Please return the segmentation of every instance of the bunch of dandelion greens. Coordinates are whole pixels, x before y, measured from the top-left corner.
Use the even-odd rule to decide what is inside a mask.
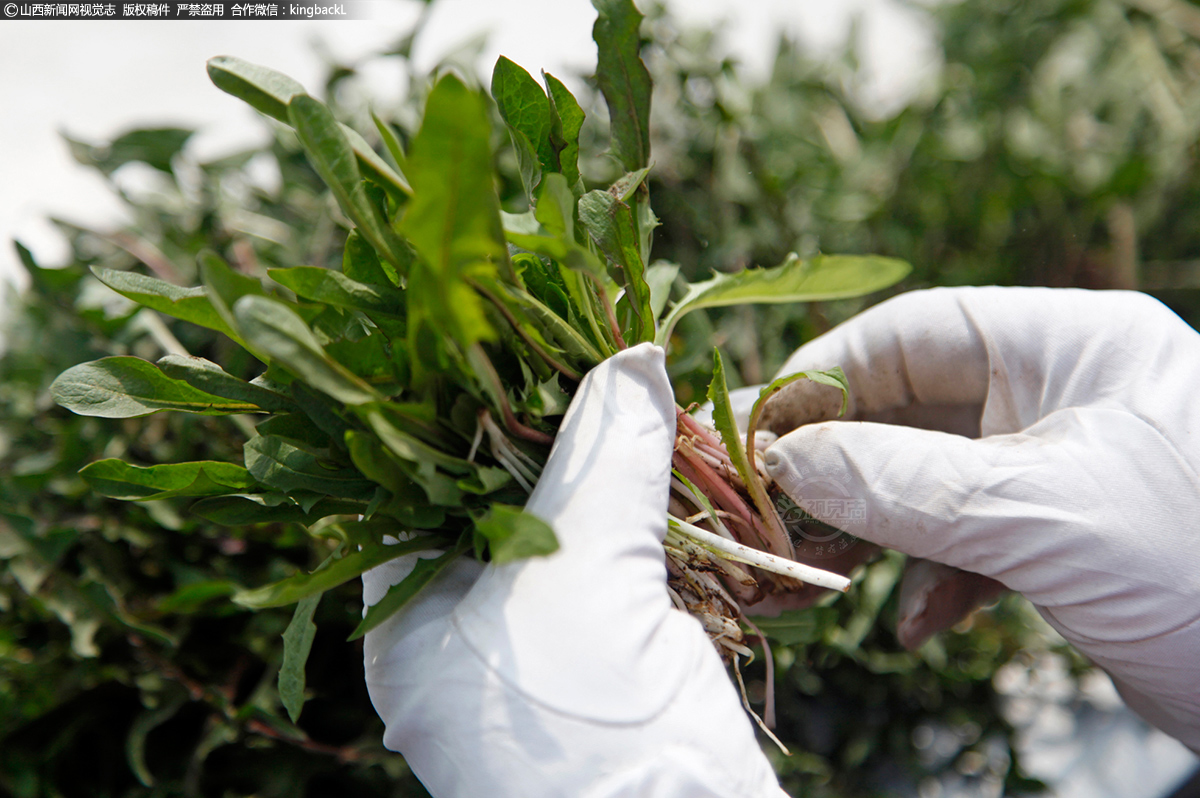
[[[450,73],[439,78],[428,94],[421,126],[406,151],[394,129],[375,117],[382,154],[285,75],[226,56],[209,60],[208,73],[218,87],[290,127],[351,226],[340,270],[311,266],[269,269],[265,278],[236,271],[213,251],[200,256],[201,286],[184,287],[134,272],[94,269],[101,282],[146,308],[221,332],[266,367],[248,381],[203,358],[173,353],[154,363],[132,357],[109,357],[69,368],[51,386],[55,400],[78,414],[127,419],[166,410],[230,416],[249,431],[242,464],[206,461],[139,466],[113,459],[95,461],[80,472],[93,489],[109,497],[138,501],[193,497],[192,512],[220,526],[303,523],[330,553],[316,569],[236,593],[233,601],[252,609],[298,604],[285,638],[279,693],[294,721],[304,702],[304,666],[315,630],[311,620],[322,593],[400,555],[437,549],[366,613],[351,639],[358,638],[400,609],[459,555],[499,563],[555,552],[556,536],[545,523],[521,510],[541,471],[561,418],[582,375],[626,346],[649,341],[669,348],[677,320],[697,309],[756,302],[802,302],[858,296],[889,286],[907,274],[907,264],[877,256],[790,258],[777,267],[722,274],[689,286],[676,265],[649,258],[655,219],[648,190],[650,78],[639,56],[641,16],[630,0],[596,0],[597,81],[609,106],[612,156],[625,174],[610,186],[589,190],[579,169],[580,105],[560,81],[544,73],[544,88],[522,68],[502,57],[493,72],[491,92],[515,149],[530,211],[504,214],[496,194],[488,97]],[[769,595],[796,591],[804,581],[844,591],[849,580],[793,561],[794,547],[768,493],[769,483],[754,447],[754,428],[764,400],[792,379],[808,378],[846,390],[841,372],[809,372],[768,385],[752,413],[744,443],[735,423],[719,352],[710,391],[715,429],[679,409],[666,554],[673,602],[699,618],[728,661],[747,654],[746,629],[759,635],[741,608]],[[384,543],[403,531],[404,543]]]

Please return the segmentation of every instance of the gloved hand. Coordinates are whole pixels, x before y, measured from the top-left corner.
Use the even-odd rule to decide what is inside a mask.
[[[587,375],[570,407],[544,472],[525,508],[554,527],[562,548],[551,556],[487,568],[465,558],[452,566],[411,606],[365,637],[365,675],[373,704],[386,725],[384,744],[403,754],[418,777],[435,797],[594,796],[783,796],[719,658],[697,621],[673,609],[667,591],[663,548],[675,415],[662,350],[645,344],[617,354]],[[414,566],[410,556],[364,574],[364,603],[374,604]]]
[[[850,422],[813,423],[786,434],[766,451],[765,465],[784,491],[820,518],[827,508],[820,500],[853,497],[864,502],[865,517],[846,530],[878,544],[996,579],[1029,599],[1053,627],[1110,674],[1128,704],[1151,723],[1200,751],[1200,402],[1200,336],[1155,299],[1136,293],[1043,289],[975,288],[919,291],[883,303],[798,350],[783,371],[843,366],[851,389]],[[829,416],[830,396],[801,383],[763,418],[775,432],[784,433],[807,418]]]

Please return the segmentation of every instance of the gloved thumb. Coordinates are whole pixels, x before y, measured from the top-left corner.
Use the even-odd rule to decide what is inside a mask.
[[[663,350],[644,344],[619,353],[590,372],[580,386],[561,427],[549,459],[526,509],[553,527],[561,547],[552,555],[489,567],[455,612],[454,621],[464,638],[509,685],[562,714],[614,723],[642,722],[672,699],[673,688],[692,661],[676,654],[678,625],[664,622],[671,611],[663,552],[675,417]],[[588,673],[588,690],[580,690],[579,673]]]
[[[765,466],[782,490],[813,516],[858,537],[916,556],[992,577],[1041,604],[1056,604],[1061,597],[1062,569],[1053,563],[1096,563],[1094,538],[1089,527],[1099,507],[1119,501],[1102,487],[1109,481],[1101,472],[1106,467],[1085,447],[1095,436],[1074,434],[1092,425],[1084,414],[1054,414],[1024,433],[975,440],[947,433],[869,422],[830,422],[802,427],[781,438],[765,452]]]

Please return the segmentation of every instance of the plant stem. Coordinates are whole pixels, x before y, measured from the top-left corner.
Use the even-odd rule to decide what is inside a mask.
[[[519,323],[509,308],[494,295],[477,282],[469,281],[472,286],[495,306],[506,319],[515,331],[536,354],[548,365],[573,381],[578,382],[582,377],[572,369],[556,360],[537,343],[533,339],[523,325]]]
[[[621,350],[627,349],[627,345],[623,338],[616,318],[614,309],[608,298],[603,286],[598,279],[591,275],[588,275],[592,280],[597,290],[596,295],[604,309],[608,323],[617,346]]]

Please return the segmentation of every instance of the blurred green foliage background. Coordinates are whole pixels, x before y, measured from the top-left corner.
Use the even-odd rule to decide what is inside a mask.
[[[156,189],[122,195],[137,221],[121,231],[85,230],[60,222],[74,253],[66,268],[43,269],[21,248],[32,285],[23,296],[9,296],[0,369],[0,796],[424,796],[400,756],[386,752],[362,682],[361,649],[344,641],[360,613],[359,591],[348,585],[322,603],[308,677],[311,698],[296,726],[287,721],[273,690],[289,610],[247,613],[225,600],[235,586],[260,584],[315,564],[309,534],[299,526],[265,526],[238,534],[188,515],[184,504],[116,502],[92,495],[75,471],[101,456],[151,463],[209,459],[236,461],[249,421],[168,413],[121,422],[75,416],[51,403],[47,389],[56,374],[79,362],[117,353],[154,358],[177,347],[245,372],[232,347],[212,333],[137,308],[98,284],[87,267],[146,270],[172,282],[195,284],[195,254],[211,247],[248,275],[276,266],[338,265],[347,224],[288,131],[276,125],[271,145],[205,164],[188,157],[186,129],[139,130],[105,143],[70,142],[75,156],[121,190],[112,175],[135,161],[157,173]],[[680,263],[687,277],[781,262],[787,253],[874,253],[904,258],[916,267],[900,291],[926,286],[994,283],[1141,289],[1152,292],[1193,324],[1200,316],[1200,183],[1193,168],[1200,134],[1200,10],[1180,0],[967,0],[930,9],[945,56],[936,81],[895,115],[880,120],[855,100],[859,76],[853,39],[841,59],[816,61],[784,40],[768,81],[743,82],[712,31],[685,29],[661,11],[648,14],[644,55],[654,77],[652,202],[661,220],[653,255]],[[895,641],[895,587],[902,559],[889,555],[867,569],[848,596],[812,611],[812,623],[776,649],[781,738],[794,750],[790,758],[771,751],[787,790],[797,797],[908,794],[922,781],[952,772],[990,795],[1038,788],[1022,775],[992,677],[1001,666],[1026,668],[1049,651],[1077,676],[1087,669],[1015,596],[911,655]],[[866,306],[859,300],[792,308],[771,306],[688,316],[672,342],[670,368],[683,404],[702,394],[714,340],[745,385],[767,380],[796,346]],[[410,32],[389,51],[353,64],[330,64],[324,93],[339,115],[369,138],[375,132],[355,83],[358,68],[376,57],[409,74]],[[589,187],[613,180],[618,168],[598,154],[605,138],[603,103],[592,102],[582,144]],[[499,131],[494,141],[507,211],[523,209],[515,157]],[[403,107],[373,109],[409,138],[422,100],[423,76]],[[934,755],[925,741],[933,728],[956,740]],[[265,167],[281,175],[277,190],[252,177]],[[762,693],[761,666],[751,668],[750,693]]]

